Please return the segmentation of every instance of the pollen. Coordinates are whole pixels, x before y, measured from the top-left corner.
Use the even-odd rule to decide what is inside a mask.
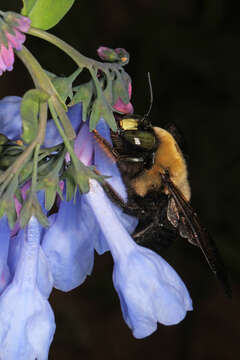
[[[19,139],[17,141],[16,139],[16,144],[20,145],[21,147],[23,145],[23,141]]]

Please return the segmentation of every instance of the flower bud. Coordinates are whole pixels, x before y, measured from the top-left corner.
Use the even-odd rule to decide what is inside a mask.
[[[119,58],[114,49],[113,49],[106,47],[102,46],[97,49],[98,56],[103,60],[111,62],[115,62],[119,61]]]

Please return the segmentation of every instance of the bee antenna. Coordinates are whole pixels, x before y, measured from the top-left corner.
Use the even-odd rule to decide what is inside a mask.
[[[144,118],[147,118],[149,115],[151,111],[153,102],[153,94],[152,85],[151,81],[150,72],[147,73],[148,77],[148,81],[150,93],[150,103],[149,108],[147,112],[144,116]]]

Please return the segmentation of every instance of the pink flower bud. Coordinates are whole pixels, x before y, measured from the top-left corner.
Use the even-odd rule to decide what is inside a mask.
[[[23,32],[27,32],[29,29],[31,24],[31,20],[28,18],[19,14],[12,12],[8,12],[6,13],[5,14],[4,19],[10,26],[19,30]]]
[[[8,12],[3,15],[4,21],[0,18],[0,76],[6,70],[10,71],[13,69],[14,57],[14,53],[12,49],[21,50],[22,46],[26,38],[22,32],[27,32],[29,29],[31,21],[26,17],[12,12]]]
[[[119,58],[114,49],[113,49],[106,47],[102,46],[97,49],[98,56],[103,60],[111,62],[115,62],[119,60]]]

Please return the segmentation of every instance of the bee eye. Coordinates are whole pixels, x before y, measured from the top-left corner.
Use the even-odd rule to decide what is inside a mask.
[[[127,141],[133,145],[134,145],[149,151],[155,149],[156,145],[156,140],[155,136],[152,132],[144,131],[124,131],[122,135],[126,141]]]

